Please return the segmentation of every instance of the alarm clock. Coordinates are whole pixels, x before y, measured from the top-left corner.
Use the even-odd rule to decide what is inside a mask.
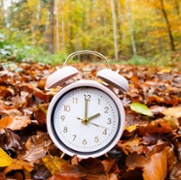
[[[46,85],[47,88],[52,88],[63,84],[78,74],[80,72],[74,67],[66,65],[68,60],[75,55],[86,54],[91,54],[100,57],[106,61],[108,68],[100,70],[97,74],[97,78],[106,83],[101,83],[101,81],[85,79],[75,81],[60,89],[52,99],[49,105],[47,115],[47,129],[51,139],[58,148],[64,153],[70,156],[77,155],[78,158],[86,159],[87,158],[94,158],[105,154],[115,146],[121,137],[124,129],[125,119],[125,114],[122,102],[112,89],[116,88],[122,91],[128,91],[128,81],[122,76],[112,70],[105,56],[95,51],[85,50],[77,51],[69,55],[64,62],[63,67],[56,71],[47,78]],[[110,89],[103,84],[108,84],[115,88]]]

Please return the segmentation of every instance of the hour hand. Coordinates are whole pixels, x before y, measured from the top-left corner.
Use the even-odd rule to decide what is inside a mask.
[[[87,120],[88,122],[93,119],[101,115],[99,114],[101,113],[97,113],[87,118]]]

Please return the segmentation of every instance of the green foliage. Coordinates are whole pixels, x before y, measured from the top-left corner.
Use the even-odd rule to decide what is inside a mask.
[[[149,58],[144,57],[136,55],[135,54],[132,58],[127,61],[128,64],[139,65],[146,65],[150,63],[151,62]]]
[[[54,65],[60,63],[62,63],[65,59],[67,55],[64,53],[58,53],[53,55],[39,47],[27,45],[23,45],[22,43],[8,43],[5,41],[1,41],[0,44],[0,59],[1,61],[12,60],[18,62],[27,62],[36,61]]]

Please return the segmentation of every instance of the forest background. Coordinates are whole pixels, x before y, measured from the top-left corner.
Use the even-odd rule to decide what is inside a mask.
[[[181,0],[102,0],[15,0],[0,0],[1,13],[0,20],[0,60],[9,59],[19,61],[29,61],[36,60],[55,64],[64,60],[67,55],[75,51],[83,49],[88,49],[100,52],[110,59],[119,61],[126,60],[131,63],[146,64],[153,62],[159,65],[166,64],[165,61],[172,63],[180,60],[181,40]]]

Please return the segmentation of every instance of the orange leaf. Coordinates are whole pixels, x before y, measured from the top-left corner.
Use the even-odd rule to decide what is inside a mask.
[[[13,160],[13,161],[9,166],[4,169],[3,173],[4,177],[8,172],[15,170],[25,170],[29,172],[31,172],[33,169],[33,164],[22,160],[14,159]]]
[[[0,130],[1,130],[5,128],[6,128],[12,123],[13,119],[11,116],[6,116],[2,118],[1,117],[0,124]]]

